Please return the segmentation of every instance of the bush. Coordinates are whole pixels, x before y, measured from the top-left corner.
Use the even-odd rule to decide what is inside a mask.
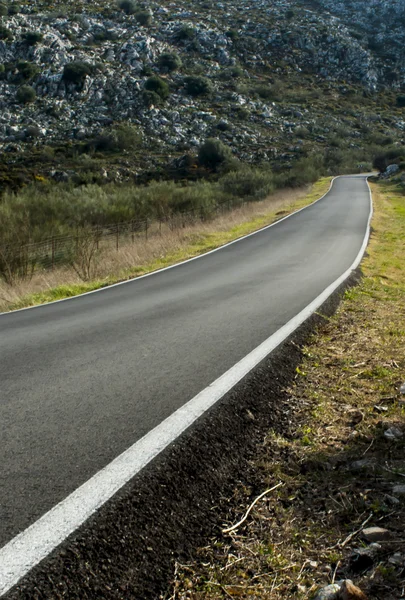
[[[63,75],[63,79],[66,81],[71,82],[76,84],[83,83],[86,77],[91,74],[92,69],[91,66],[87,63],[79,61],[75,61],[65,65]]]
[[[194,39],[196,35],[196,31],[193,27],[185,25],[184,25],[175,32],[174,36],[177,41],[190,41]]]
[[[396,103],[397,107],[405,107],[405,96],[403,95],[398,95],[396,99]]]
[[[162,100],[166,100],[170,94],[169,84],[158,76],[153,76],[148,78],[145,84],[145,89],[148,91],[155,92]]]
[[[210,168],[217,169],[221,165],[232,160],[232,153],[229,147],[224,144],[219,139],[209,138],[200,146],[198,153],[198,160],[200,165]]]
[[[141,140],[141,135],[136,127],[129,125],[121,124],[109,131],[104,132],[91,141],[89,145],[86,149],[91,149],[103,152],[117,152],[125,150],[130,150],[139,147]]]
[[[8,10],[7,6],[3,3],[0,3],[0,16],[7,16],[8,14]]]
[[[137,10],[137,5],[131,0],[120,0],[118,3],[118,7],[128,15],[134,14]]]
[[[0,26],[0,40],[10,41],[13,39],[13,35],[11,31],[7,28],[3,26]]]
[[[182,63],[180,57],[175,53],[163,53],[158,60],[158,65],[160,69],[165,69],[170,72],[176,71],[181,67]]]
[[[16,98],[19,103],[22,104],[26,104],[34,102],[36,98],[36,93],[33,87],[26,85],[24,85],[17,90]]]
[[[224,192],[228,193],[237,198],[242,198],[248,200],[261,200],[273,192],[275,188],[274,180],[272,172],[245,167],[236,171],[232,171],[220,179],[220,185]]]
[[[25,33],[23,36],[23,38],[28,45],[30,46],[34,46],[39,43],[43,40],[43,34],[33,31],[32,31]]]
[[[141,11],[136,13],[135,18],[138,23],[143,26],[147,26],[151,25],[152,21],[152,15],[147,11]]]
[[[404,160],[405,154],[405,147],[399,147],[397,148],[392,148],[387,151],[383,153],[376,155],[373,161],[373,168],[377,168],[380,172],[384,172],[389,165],[394,164],[398,164]]]
[[[202,76],[189,76],[185,78],[186,91],[189,95],[196,96],[206,95],[211,93],[213,88],[211,82],[206,78]]]
[[[37,75],[38,71],[38,66],[33,63],[23,61],[17,62],[18,76],[18,81],[28,81],[32,79]]]
[[[144,105],[149,108],[153,106],[160,106],[162,103],[162,99],[156,92],[152,91],[144,90],[143,93],[142,97]]]

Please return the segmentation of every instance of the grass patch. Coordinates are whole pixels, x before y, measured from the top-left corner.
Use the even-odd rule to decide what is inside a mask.
[[[298,209],[309,204],[328,191],[331,178],[323,178],[316,182],[307,194],[301,190],[289,190],[276,193],[263,202],[252,202],[214,219],[207,223],[198,223],[193,226],[186,227],[179,232],[167,232],[160,236],[152,236],[150,240],[141,242],[142,247],[135,248],[129,244],[117,252],[111,249],[100,254],[96,268],[101,272],[101,277],[94,277],[90,282],[78,282],[74,272],[67,269],[60,270],[50,273],[42,273],[32,282],[23,282],[19,285],[13,286],[0,285],[0,306],[2,310],[13,310],[54,301],[98,289],[170,266],[212,250],[268,225]],[[41,289],[32,293],[25,293],[26,289],[34,285]],[[61,284],[53,285],[57,280],[62,280]]]
[[[372,186],[374,206],[373,229],[367,255],[362,264],[364,277],[358,286],[347,291],[336,315],[328,319],[303,350],[301,364],[296,371],[295,384],[285,393],[291,416],[290,427],[283,432],[269,431],[259,448],[245,479],[236,485],[226,520],[236,524],[255,498],[264,490],[282,481],[283,486],[257,503],[244,524],[231,534],[219,534],[209,545],[198,552],[197,560],[185,566],[178,565],[171,595],[173,599],[214,600],[232,597],[267,599],[312,599],[318,588],[340,579],[350,578],[366,593],[369,600],[403,598],[405,563],[395,562],[394,555],[403,555],[405,512],[404,496],[397,495],[393,486],[405,485],[405,396],[399,393],[400,384],[405,381],[405,195],[401,184],[375,182]],[[369,526],[385,527],[392,532],[392,538],[375,549],[370,563],[361,566],[356,562],[354,549],[367,546],[357,531],[367,518]],[[404,433],[394,441],[385,434],[393,426]]]

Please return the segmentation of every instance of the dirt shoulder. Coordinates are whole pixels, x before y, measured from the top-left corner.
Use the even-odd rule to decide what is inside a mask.
[[[227,520],[208,546],[200,549],[197,561],[183,565],[177,564],[170,599],[264,598],[269,599],[314,598],[320,588],[339,580],[349,578],[371,599],[387,600],[405,597],[405,395],[399,391],[405,380],[405,200],[403,188],[397,183],[376,183],[372,185],[375,210],[369,252],[362,265],[364,277],[358,286],[349,290],[335,316],[327,319],[306,345],[294,382],[288,389],[291,414],[285,432],[269,430],[259,444],[244,477],[235,486],[233,494],[229,499]],[[279,485],[257,501],[242,524],[227,533],[223,531],[238,523],[259,495]],[[388,530],[376,534],[375,543],[362,532],[371,526]]]

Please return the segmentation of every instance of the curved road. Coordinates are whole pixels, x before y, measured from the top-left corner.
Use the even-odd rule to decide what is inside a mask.
[[[365,176],[339,177],[324,199],[274,226],[198,259],[159,273],[96,293],[29,310],[0,315],[0,547],[28,526],[165,418],[212,382],[305,307],[352,264],[363,242],[369,214],[369,193]]]

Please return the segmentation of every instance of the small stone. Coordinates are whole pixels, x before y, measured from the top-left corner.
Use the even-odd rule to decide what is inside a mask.
[[[398,552],[389,558],[388,562],[396,566],[405,566],[405,558],[402,554]]]
[[[365,539],[369,542],[374,542],[385,541],[391,539],[391,535],[392,535],[390,531],[386,529],[378,527],[370,527],[363,529],[362,534]]]
[[[374,405],[374,410],[379,413],[387,412],[388,411],[388,407],[383,406],[379,405]]]
[[[339,593],[337,597],[340,600],[367,600],[366,596],[361,589],[354,585],[351,580],[345,580],[342,584]]]
[[[314,598],[314,600],[337,600],[337,593],[340,591],[341,587],[339,584],[331,584],[319,590]]]
[[[400,394],[404,394],[405,396],[405,381],[400,387]]]
[[[398,484],[393,487],[393,494],[400,495],[405,495],[405,485],[403,484]]]
[[[402,438],[403,434],[401,430],[394,426],[391,426],[384,432],[384,436],[389,440],[396,440]]]
[[[397,498],[393,496],[386,494],[385,497],[387,503],[391,505],[396,505],[400,504],[400,500]]]

